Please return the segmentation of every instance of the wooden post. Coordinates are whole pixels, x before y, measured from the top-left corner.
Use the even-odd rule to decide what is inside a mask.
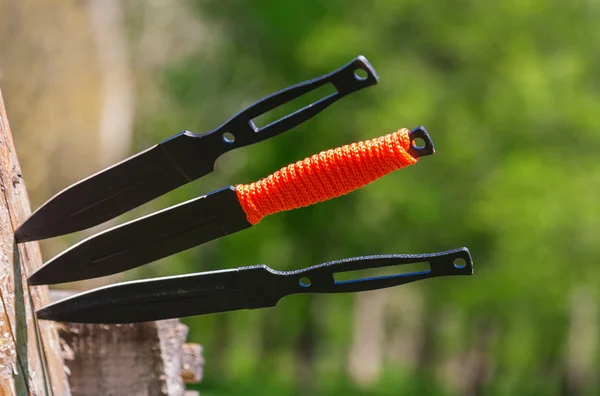
[[[0,396],[24,395],[71,396],[83,395],[174,396],[191,395],[195,392],[186,392],[184,383],[198,383],[202,376],[203,359],[201,345],[185,343],[189,329],[177,319],[127,325],[95,325],[67,324],[36,320],[34,313],[35,309],[73,293],[69,291],[49,291],[46,286],[27,287],[27,275],[43,264],[38,243],[34,242],[16,245],[13,232],[30,214],[29,202],[0,91],[0,388]]]
[[[183,396],[185,392],[185,383],[195,383],[200,381],[203,363],[201,354],[191,355],[191,360],[183,361],[187,353],[184,343],[188,328],[176,319],[164,321],[118,325],[65,324],[60,331],[61,338],[64,342],[66,354],[65,360],[70,372],[69,379],[73,396],[117,396],[121,395],[136,396]]]
[[[117,396],[121,395],[136,396],[181,396],[193,393],[185,393],[185,383],[196,383],[201,380],[203,366],[202,347],[197,344],[185,344],[189,328],[176,319],[121,325],[80,324],[66,323],[59,325],[59,334],[63,348],[65,362],[69,371],[69,380],[73,396]],[[58,300],[74,293],[70,291],[51,291],[51,300]]]
[[[14,230],[30,215],[30,206],[7,117],[1,92],[0,93],[0,395],[44,395],[67,396],[71,395],[63,361],[60,354],[60,343],[55,323],[47,321],[37,321],[33,312],[35,307],[40,307],[49,302],[48,287],[36,287],[28,288],[26,281],[27,275],[38,268],[43,263],[38,243],[33,242],[16,245],[14,238]]]

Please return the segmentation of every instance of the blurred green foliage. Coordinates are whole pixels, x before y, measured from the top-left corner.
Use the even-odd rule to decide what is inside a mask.
[[[204,344],[207,365],[201,395],[342,394],[346,395],[453,394],[436,374],[437,361],[471,347],[481,326],[492,328],[495,335],[486,355],[493,367],[479,391],[487,395],[564,395],[564,370],[571,328],[572,296],[580,290],[590,290],[592,300],[600,280],[600,206],[597,199],[600,188],[600,68],[600,2],[591,1],[529,0],[451,1],[384,0],[342,1],[209,0],[196,2],[199,15],[221,33],[219,45],[208,55],[202,51],[157,76],[174,103],[137,122],[136,145],[140,149],[184,127],[199,133],[213,129],[248,104],[276,90],[335,69],[363,53],[380,74],[380,84],[343,99],[312,120],[276,138],[228,154],[219,160],[215,173],[162,199],[166,206],[229,184],[250,182],[319,151],[362,139],[374,138],[402,127],[426,126],[436,145],[437,153],[414,166],[388,176],[352,194],[322,204],[265,218],[259,226],[167,259],[168,265],[153,265],[143,271],[151,275],[200,271],[264,263],[279,270],[300,268],[334,259],[378,253],[424,253],[468,246],[475,260],[474,277],[437,279],[414,285],[425,297],[429,351],[425,359],[410,370],[387,363],[377,381],[365,388],[357,387],[347,373],[346,362],[352,340],[355,295],[297,296],[282,300],[276,308],[190,318],[190,340]],[[448,333],[434,324],[447,311],[459,319],[458,330]],[[596,380],[586,381],[581,394],[596,394]],[[593,368],[598,369],[598,354],[593,352]]]

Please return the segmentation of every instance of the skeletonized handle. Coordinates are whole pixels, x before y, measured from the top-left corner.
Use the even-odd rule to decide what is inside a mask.
[[[223,125],[224,132],[232,132],[239,137],[229,143],[235,146],[244,145],[269,138],[292,128],[309,119],[339,99],[355,91],[377,84],[379,79],[376,71],[364,56],[359,56],[351,62],[339,69],[326,75],[286,88],[260,100],[239,113]],[[326,97],[320,99],[266,126],[259,128],[254,124],[253,119],[320,87],[330,82],[335,88],[336,92]],[[367,77],[361,77],[356,73],[363,71]]]
[[[419,127],[412,131],[404,128],[396,132],[375,139],[356,143],[325,151],[290,165],[255,183],[235,186],[239,201],[251,224],[256,224],[266,215],[307,206],[346,194],[363,186],[393,171],[415,163],[420,156],[434,153],[433,144],[423,127]],[[413,141],[419,137],[426,143],[419,148]]]
[[[339,293],[364,291],[392,287],[424,279],[443,276],[466,275],[473,275],[473,262],[468,248],[464,247],[458,249],[430,254],[381,255],[351,258],[322,264],[302,270],[287,273],[295,279],[298,286],[294,288],[296,293]],[[409,264],[428,263],[430,268],[421,272],[416,272],[341,281],[336,281],[333,274],[345,272]]]

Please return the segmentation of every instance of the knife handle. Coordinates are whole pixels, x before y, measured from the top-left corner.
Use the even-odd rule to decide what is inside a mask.
[[[255,225],[266,215],[307,206],[346,194],[363,186],[393,171],[415,163],[419,157],[434,153],[434,145],[426,131],[422,126],[410,131],[404,127],[398,131],[369,141],[359,142],[322,152],[290,165],[255,183],[235,186],[238,199],[250,223]],[[417,145],[417,139],[422,139],[422,146]]]
[[[284,132],[311,118],[339,99],[355,91],[377,84],[379,77],[374,69],[365,57],[359,56],[351,62],[339,69],[324,76],[297,84],[272,94],[256,102],[233,117],[211,134],[218,133],[228,149],[232,149],[261,141]],[[268,112],[326,84],[331,83],[335,88],[336,92],[318,100],[261,128],[257,127],[253,121],[257,117]],[[366,76],[361,76],[361,70]]]
[[[292,277],[297,285],[293,293],[339,293],[365,291],[386,288],[435,277],[458,275],[472,275],[473,271],[472,259],[468,248],[464,247],[458,249],[431,254],[405,255],[384,255],[360,257],[330,262],[311,267],[298,271],[292,271],[285,274]],[[334,274],[344,272],[416,263],[429,263],[429,270],[391,275],[340,281],[335,280]]]

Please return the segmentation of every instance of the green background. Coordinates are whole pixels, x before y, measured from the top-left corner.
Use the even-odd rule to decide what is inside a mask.
[[[203,383],[193,387],[204,395],[598,395],[600,247],[600,160],[600,3],[596,0],[490,0],[486,1],[348,0],[206,0],[172,2],[186,5],[186,20],[165,29],[181,31],[190,20],[202,20],[201,41],[181,52],[177,39],[161,56],[171,60],[150,68],[133,49],[129,54],[137,94],[131,155],[185,129],[200,133],[212,130],[249,104],[277,90],[331,71],[364,54],[380,75],[380,83],[344,98],[311,120],[278,137],[228,153],[218,160],[215,172],[124,216],[123,220],[196,197],[226,185],[253,182],[288,164],[324,150],[423,124],[435,142],[436,154],[348,195],[310,207],[267,217],[257,226],[126,273],[126,278],[154,277],[260,264],[287,271],[346,257],[392,253],[430,253],[467,246],[476,264],[474,276],[431,279],[382,292],[339,295],[298,295],[284,298],[275,308],[184,318],[190,329],[189,341],[203,344],[206,363]],[[7,56],[15,66],[0,70],[12,123],[33,202],[38,205],[70,183],[91,173],[77,166],[54,171],[44,181],[46,190],[38,189],[35,178],[44,168],[27,157],[28,150],[36,152],[47,131],[28,128],[29,106],[19,119],[18,95],[39,95],[10,83],[11,70],[27,72],[24,81],[41,81],[56,90],[62,83],[24,57]],[[144,1],[124,1],[127,39],[153,49],[153,42],[140,39],[149,23]],[[79,233],[44,245],[46,258],[80,239]],[[63,152],[51,145],[56,161],[94,145],[87,143]],[[89,132],[79,130],[67,139],[79,139]],[[86,36],[72,32],[73,41]],[[89,84],[90,97],[98,97]]]
[[[176,108],[139,122],[139,149],[185,124],[201,132],[214,128],[246,104],[277,89],[329,72],[363,53],[380,74],[380,84],[347,97],[312,120],[279,137],[231,153],[218,162],[215,174],[164,200],[172,204],[225,184],[253,181],[290,163],[322,150],[388,133],[402,127],[425,126],[434,140],[438,152],[413,167],[398,171],[352,194],[319,205],[266,218],[256,227],[168,259],[169,266],[155,266],[157,272],[206,270],[264,263],[278,270],[295,269],[339,258],[382,253],[426,253],[467,246],[475,259],[475,276],[422,281],[411,290],[424,304],[416,339],[404,341],[420,343],[415,361],[410,364],[384,357],[378,376],[359,386],[349,373],[347,362],[353,340],[356,295],[294,296],[281,301],[276,308],[185,319],[191,328],[190,339],[204,344],[207,363],[204,383],[199,388],[203,395],[338,394],[352,395],[445,394],[527,395],[596,394],[598,359],[596,351],[600,244],[600,206],[597,199],[600,188],[600,114],[600,43],[599,2],[531,1],[424,1],[403,0],[286,2],[288,1],[199,1],[198,11],[226,27],[227,38],[211,60],[193,56],[161,73],[164,89],[176,99]],[[383,320],[394,332],[393,311],[387,306]],[[452,374],[439,375],[453,358],[457,361]],[[464,378],[465,388],[451,386],[453,376]],[[400,298],[399,304],[414,304],[411,298]],[[586,303],[592,307],[580,313],[576,310]]]

